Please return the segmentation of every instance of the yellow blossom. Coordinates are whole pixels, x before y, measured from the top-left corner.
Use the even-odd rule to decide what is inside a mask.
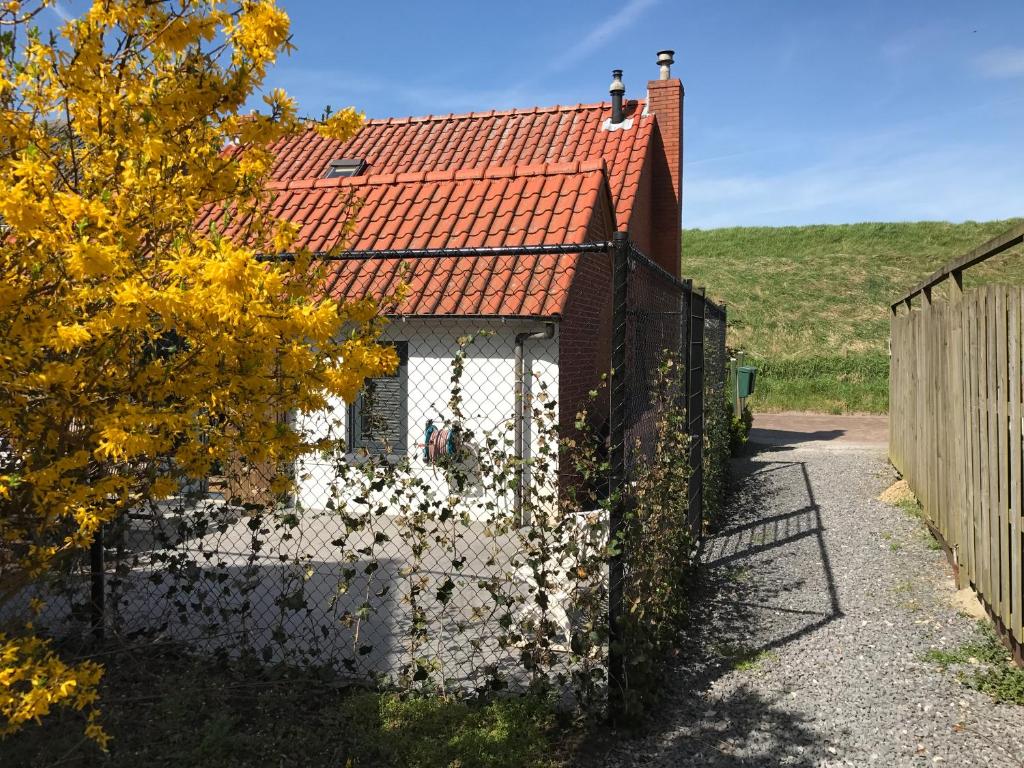
[[[213,465],[271,460],[284,467],[311,448],[280,413],[325,406],[329,395],[353,400],[367,378],[395,370],[395,352],[377,343],[384,321],[372,299],[341,306],[324,293],[324,268],[301,250],[287,263],[257,261],[256,248],[294,251],[296,228],[272,219],[264,186],[274,158],[267,148],[283,135],[303,128],[291,97],[263,86],[268,67],[291,47],[288,17],[272,0],[192,0],[180,3],[95,0],[82,16],[63,25],[54,44],[28,30],[41,1],[4,4],[15,49],[9,62],[0,61],[0,125],[4,146],[0,167],[0,439],[19,467],[17,476],[0,475],[0,541],[20,559],[4,563],[4,595],[22,596],[64,556],[89,545],[99,528],[146,500],[174,495],[182,482],[207,475]],[[27,626],[0,636],[0,736],[63,707],[88,711],[86,734],[105,749],[108,739],[94,706],[101,668],[94,664],[67,665]],[[319,129],[340,140],[352,137],[364,118],[350,108],[334,115]],[[267,480],[273,493],[288,490],[288,472]],[[230,212],[200,228],[201,214],[215,208]],[[265,114],[241,114],[263,95]],[[244,235],[222,236],[234,224]]]

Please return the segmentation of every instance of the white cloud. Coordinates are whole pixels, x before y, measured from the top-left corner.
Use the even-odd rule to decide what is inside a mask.
[[[552,60],[549,69],[555,71],[571,66],[630,26],[649,8],[656,4],[657,0],[630,0],[621,9],[592,28],[578,41]]]
[[[305,68],[285,65],[275,69],[270,76],[270,86],[281,86],[300,103],[300,111],[317,118],[323,106],[329,103],[335,109],[364,101],[385,101],[403,104],[402,110],[409,114],[441,114],[452,112],[511,108],[532,100],[541,102],[550,96],[546,91],[523,83],[491,88],[468,88],[440,83],[390,80],[351,70]],[[371,114],[370,118],[389,116]]]
[[[1008,148],[981,149],[968,146],[951,146],[897,156],[870,155],[866,153],[848,153],[848,146],[833,154],[832,159],[773,174],[715,173],[692,169],[684,177],[684,227],[703,228],[749,225],[792,225],[862,221],[933,220],[986,220],[1019,216],[1024,209],[1024,191],[1018,181],[1024,173],[1024,161]]]
[[[984,76],[994,78],[1005,78],[1024,77],[1024,48],[1002,48],[989,51],[975,59],[975,66]]]
[[[50,10],[65,23],[71,21],[73,17],[63,6],[60,2],[55,2],[49,6]]]
[[[269,85],[282,87],[299,102],[301,112],[317,118],[323,106],[329,103],[335,108],[349,104],[358,97],[387,95],[387,101],[402,103],[404,111],[414,114],[439,114],[477,110],[504,109],[531,104],[558,103],[564,94],[551,90],[552,80],[548,75],[573,65],[633,25],[646,10],[657,4],[661,0],[629,0],[621,9],[575,38],[576,42],[545,64],[538,65],[533,72],[516,82],[497,84],[491,88],[467,88],[460,85],[440,82],[417,82],[411,79],[389,80],[364,73],[328,68],[312,68],[283,65],[278,67],[271,73]]]

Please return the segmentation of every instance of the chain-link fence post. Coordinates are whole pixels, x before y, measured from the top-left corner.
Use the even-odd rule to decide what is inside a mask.
[[[95,533],[90,549],[90,585],[91,589],[90,602],[90,620],[92,632],[95,639],[100,640],[104,639],[105,619],[105,560],[103,529],[101,525]]]
[[[699,536],[703,511],[704,392],[704,345],[705,301],[704,288],[692,288],[690,292],[688,374],[687,389],[687,418],[689,426],[690,452],[690,469],[688,517],[692,533]]]
[[[621,620],[623,597],[623,557],[621,540],[623,516],[623,483],[625,467],[625,440],[627,383],[626,356],[628,274],[628,257],[630,245],[627,233],[615,232],[613,238],[613,261],[611,379],[609,425],[609,496],[611,503],[609,514],[609,540],[613,547],[608,566],[609,592],[608,620],[609,624],[608,666],[609,686],[609,715],[613,718],[622,712],[624,701],[624,653]]]

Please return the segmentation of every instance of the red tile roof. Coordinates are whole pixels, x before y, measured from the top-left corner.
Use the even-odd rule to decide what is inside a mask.
[[[582,162],[437,171],[420,171],[327,179],[303,179],[271,182],[271,215],[302,224],[295,247],[322,253],[342,246],[347,251],[583,243],[596,207],[610,208],[603,160]],[[386,295],[395,289],[400,278],[408,282],[411,291],[397,310],[400,314],[433,315],[555,316],[562,312],[580,255],[521,256],[412,259],[403,264],[402,259],[346,259],[338,262],[328,291],[339,299]],[[221,218],[223,209],[209,210],[199,224],[203,227]],[[234,221],[225,229],[226,236],[241,236],[245,221]]]
[[[602,127],[611,113],[608,103],[370,121],[346,143],[321,137],[313,127],[275,143],[276,161],[272,172],[273,214],[300,224],[299,245],[321,252],[335,248],[346,234],[345,222],[356,218],[344,246],[347,251],[584,243],[597,206],[615,210],[609,217],[620,229],[629,226],[655,119],[642,114],[643,102],[629,101],[624,110],[632,126],[610,132]],[[403,276],[412,288],[398,312],[422,315],[552,316],[562,313],[580,256],[416,258]],[[400,275],[399,259],[350,259],[339,262],[329,290],[340,299],[385,294],[394,288]],[[362,176],[322,179],[330,160],[343,157],[364,159],[368,165]]]
[[[345,143],[321,137],[312,127],[298,135],[281,140],[273,147],[278,157],[271,175],[279,181],[322,177],[330,160],[343,157],[364,159],[368,165],[366,174],[383,174],[558,163],[598,159],[605,161],[618,225],[623,229],[628,226],[655,119],[642,114],[644,102],[632,100],[624,104],[624,114],[634,122],[630,129],[609,131],[601,128],[610,114],[610,104],[602,103],[395,119],[369,120],[355,137]]]

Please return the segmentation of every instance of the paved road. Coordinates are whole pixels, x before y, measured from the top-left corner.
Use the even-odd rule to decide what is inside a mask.
[[[702,572],[695,590],[692,625],[680,642],[682,649],[676,671],[666,681],[665,697],[653,726],[639,736],[612,740],[590,764],[609,766],[707,766],[715,768],[746,766],[1024,766],[1024,708],[997,704],[922,658],[929,648],[951,648],[973,637],[973,623],[949,605],[954,589],[943,554],[928,547],[919,522],[875,499],[893,479],[877,434],[871,443],[844,439],[853,432],[849,420],[815,419],[808,431],[783,439],[774,419],[758,418],[758,425],[772,424],[747,456],[733,463],[739,480],[726,527],[707,541]]]
[[[756,443],[782,446],[813,445],[817,447],[885,447],[888,442],[888,417],[884,415],[837,415],[790,412],[755,414],[751,440]]]

